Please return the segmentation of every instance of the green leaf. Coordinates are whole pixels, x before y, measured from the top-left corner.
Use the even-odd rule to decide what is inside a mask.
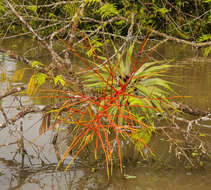
[[[157,66],[153,65],[159,63],[157,62],[150,62],[152,63],[147,63],[145,66],[145,64],[137,71],[135,75],[136,77],[141,76],[150,77],[154,76],[158,76],[159,74],[160,73],[166,71],[166,69],[173,67],[170,65],[163,65]]]
[[[199,156],[199,153],[197,152],[192,152],[192,156],[195,157]]]
[[[155,86],[159,86],[167,89],[171,91],[172,91],[171,87],[169,86],[170,82],[168,82],[162,79],[158,78],[150,78],[146,80],[140,82],[140,84],[146,87]]]
[[[163,61],[154,61],[156,62],[151,62],[145,63],[136,71],[135,76],[139,76],[141,74],[146,70],[148,70],[146,69],[152,67],[156,64],[160,64],[165,62]],[[167,68],[171,66],[164,66],[163,64],[163,68],[158,68],[159,72],[161,70],[165,70]],[[155,69],[154,70],[155,72]]]
[[[169,10],[165,8],[156,8],[155,11],[155,13],[159,13],[163,15],[164,15],[169,12]]]
[[[121,21],[116,21],[115,24],[118,25],[124,25],[125,23],[125,21],[123,20],[119,20]]]
[[[95,4],[93,3],[97,3],[101,1],[99,0],[85,0],[85,3],[89,4],[87,5],[89,6]]]
[[[98,14],[99,12],[101,16],[102,15],[103,18],[107,17],[111,17],[119,14],[119,13],[114,4],[107,3],[103,5],[97,12]]]
[[[100,52],[101,52],[100,46],[101,47],[104,45],[99,41],[103,41],[102,40],[97,38],[94,38],[90,40],[89,41],[91,48],[87,51],[86,55],[87,53],[88,57],[90,57],[95,54],[93,53],[97,51],[96,50]]]
[[[67,14],[71,17],[73,17],[76,13],[79,7],[77,3],[74,3],[70,4],[65,4],[63,7],[63,8]]]

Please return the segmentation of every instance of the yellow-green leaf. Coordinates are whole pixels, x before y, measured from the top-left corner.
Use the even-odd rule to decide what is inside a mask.
[[[54,84],[56,85],[61,84],[63,87],[65,84],[65,80],[63,76],[61,75],[57,75],[54,79]]]
[[[37,6],[33,5],[34,6],[30,6],[26,7],[27,9],[32,11],[32,12],[36,13],[37,10]]]
[[[6,73],[2,71],[0,76],[0,80],[1,82],[5,82],[6,80]]]
[[[22,79],[24,75],[25,71],[27,68],[22,68],[24,69],[20,69],[15,72],[12,79],[13,81],[14,82],[22,80]]]
[[[32,95],[37,92],[38,87],[37,82],[35,76],[36,75],[32,75],[32,78],[31,76],[30,80],[28,84],[27,91],[26,90],[27,95],[31,96]]]
[[[44,65],[44,64],[38,61],[35,60],[31,62],[31,64],[32,68],[43,67]]]
[[[35,75],[35,78],[38,86],[40,86],[45,83],[47,76],[47,75],[43,73],[39,73]]]

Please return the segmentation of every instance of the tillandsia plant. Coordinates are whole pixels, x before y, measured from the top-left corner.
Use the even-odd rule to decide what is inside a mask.
[[[153,153],[147,144],[150,140],[152,133],[156,128],[154,121],[158,114],[165,116],[168,107],[173,107],[167,97],[171,89],[168,82],[160,78],[161,74],[171,65],[160,65],[159,62],[146,62],[148,55],[142,61],[141,56],[148,39],[146,38],[136,59],[133,59],[134,42],[132,43],[126,53],[126,57],[117,53],[116,59],[112,62],[108,61],[105,65],[95,51],[92,53],[94,58],[92,62],[81,57],[70,47],[68,48],[88,66],[87,72],[79,72],[81,81],[87,93],[82,93],[80,90],[73,92],[64,91],[63,93],[69,94],[69,99],[63,105],[60,110],[66,110],[65,117],[56,118],[62,122],[70,123],[74,130],[76,135],[61,159],[58,165],[59,166],[68,155],[74,149],[76,153],[67,168],[70,166],[82,150],[89,144],[94,142],[95,146],[94,154],[96,159],[100,148],[104,153],[106,163],[108,178],[111,172],[112,174],[113,160],[114,153],[118,154],[121,171],[122,169],[122,158],[121,147],[124,146],[124,142],[129,140],[141,154],[144,147],[152,154]]]
[[[171,66],[160,62],[147,62],[150,52],[146,57],[142,57],[143,50],[148,40],[147,36],[136,58],[134,58],[134,43],[131,43],[126,52],[121,53],[116,52],[116,57],[111,61],[102,56],[98,56],[95,49],[88,39],[79,31],[88,45],[85,50],[92,50],[92,54],[93,60],[83,57],[63,41],[67,48],[79,58],[87,67],[86,72],[82,71],[75,73],[76,77],[80,79],[80,84],[71,81],[71,87],[69,88],[62,75],[58,75],[53,78],[53,84],[65,87],[66,90],[46,90],[48,91],[60,93],[56,96],[41,96],[40,98],[62,98],[62,103],[60,103],[59,108],[52,108],[48,113],[56,113],[55,118],[55,125],[50,127],[49,130],[61,123],[66,123],[74,134],[71,142],[58,164],[58,168],[71,152],[75,153],[67,168],[72,164],[82,150],[90,144],[94,145],[94,155],[96,160],[102,152],[105,158],[108,177],[112,174],[113,160],[117,155],[119,159],[119,164],[122,171],[122,148],[126,142],[130,142],[134,145],[136,150],[142,154],[142,150],[145,148],[153,155],[153,153],[148,145],[150,141],[152,133],[156,130],[155,121],[159,114],[165,117],[169,107],[173,108],[168,96],[172,90],[168,81],[161,79],[162,73]],[[35,73],[31,78],[26,93],[31,96],[44,82],[47,76]],[[39,65],[35,61],[33,65]],[[106,59],[106,64],[102,61]],[[79,89],[82,85],[83,90]]]

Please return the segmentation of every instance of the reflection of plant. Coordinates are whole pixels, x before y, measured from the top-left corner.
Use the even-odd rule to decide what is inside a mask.
[[[62,92],[70,95],[61,108],[56,111],[66,110],[65,118],[57,117],[60,121],[72,124],[77,134],[63,156],[58,165],[64,160],[74,148],[76,151],[75,155],[67,167],[69,167],[81,151],[91,142],[95,141],[95,157],[97,157],[98,146],[103,150],[106,162],[108,177],[113,164],[112,157],[113,150],[116,149],[119,157],[120,167],[122,169],[121,147],[124,140],[129,140],[134,144],[136,149],[141,152],[144,146],[152,153],[147,144],[149,142],[152,132],[155,128],[153,121],[157,113],[161,114],[165,113],[165,108],[171,105],[166,96],[167,90],[171,90],[168,82],[159,78],[160,74],[170,65],[159,65],[155,62],[145,63],[146,59],[140,63],[139,60],[146,41],[143,46],[136,61],[132,60],[134,43],[130,46],[125,59],[118,55],[116,60],[112,63],[103,64],[98,56],[93,52],[95,62],[91,63],[78,55],[76,52],[69,47],[69,49],[85,63],[89,68],[88,72],[84,73],[81,78],[84,88],[90,92],[85,95],[78,90],[76,93],[70,92]],[[100,62],[98,65],[97,60]]]

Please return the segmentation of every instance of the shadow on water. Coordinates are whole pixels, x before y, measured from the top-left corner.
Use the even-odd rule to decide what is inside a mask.
[[[117,168],[109,182],[104,168],[98,169],[90,167],[85,167],[83,163],[77,162],[67,171],[61,170],[56,170],[57,159],[54,148],[51,142],[52,138],[51,132],[48,132],[38,138],[39,134],[38,129],[41,123],[41,114],[37,113],[32,115],[27,116],[23,123],[24,127],[24,136],[28,141],[36,143],[36,145],[30,144],[26,145],[27,155],[25,158],[24,167],[22,167],[20,154],[15,154],[18,148],[15,142],[18,139],[17,134],[13,134],[13,129],[6,128],[0,131],[0,190],[26,190],[30,189],[37,190],[45,190],[86,189],[106,189],[113,190],[124,189],[147,190],[198,190],[200,189],[209,190],[211,186],[211,164],[208,160],[206,169],[191,170],[183,168],[177,163],[163,169],[161,165],[149,167],[149,163],[144,164],[139,162],[133,163],[125,169],[124,174],[120,174]],[[192,96],[183,100],[186,103],[197,108],[210,111],[211,107],[211,61],[208,59],[193,57],[197,54],[190,48],[183,46],[178,46],[174,44],[169,44],[164,47],[159,49],[159,55],[154,55],[159,57],[161,55],[167,59],[177,59],[174,63],[175,67],[170,69],[168,73],[168,79],[180,85],[179,87],[175,85],[175,89],[180,95]],[[10,79],[14,71],[19,69],[24,66],[17,63],[6,55],[0,54],[1,70],[2,68]],[[12,107],[17,105],[18,101],[13,96],[5,99],[0,104],[7,109],[8,116],[12,116],[16,114]],[[20,44],[23,44],[21,52],[25,52],[34,47],[39,48],[35,43],[28,44],[21,40],[12,46],[15,51]],[[26,104],[34,103],[42,107],[46,102],[42,100],[34,100],[23,96],[22,99]],[[161,143],[158,148],[163,154],[163,162],[168,159],[166,155],[168,154],[168,147]],[[7,82],[2,82],[0,88],[1,94],[7,90],[8,86]],[[29,80],[30,72],[24,76],[23,82]],[[46,61],[44,56],[40,56],[44,63]],[[0,123],[5,119],[0,115]],[[211,134],[211,129],[206,129],[207,133]],[[4,44],[5,47],[11,44]],[[20,85],[16,83],[12,86]]]

